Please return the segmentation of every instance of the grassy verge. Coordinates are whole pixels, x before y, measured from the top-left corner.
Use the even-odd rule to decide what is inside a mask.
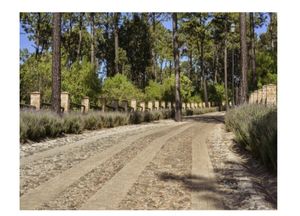
[[[229,110],[226,114],[225,119],[226,129],[234,132],[237,142],[241,144],[244,148],[250,151],[255,157],[259,158],[262,163],[267,167],[275,171],[277,170],[277,107],[267,107],[263,105],[254,104],[252,105],[247,105],[241,106],[237,108]]]

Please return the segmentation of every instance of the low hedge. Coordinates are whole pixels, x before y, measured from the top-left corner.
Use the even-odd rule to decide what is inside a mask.
[[[90,112],[86,114],[82,114],[78,112],[73,112],[65,114],[61,117],[50,111],[42,111],[22,110],[20,113],[20,140],[22,144],[27,140],[38,141],[47,137],[56,137],[65,133],[72,134],[77,134],[82,133],[83,130],[95,130],[103,128],[109,128],[123,125],[134,124],[139,124],[143,122],[149,122],[162,119],[174,118],[174,110],[163,109],[165,110],[156,110],[143,112],[137,111],[129,113],[115,112]],[[183,110],[183,115],[201,114],[209,112],[216,111],[215,108],[205,108],[203,109],[197,109],[190,111]]]
[[[237,142],[241,144],[245,149],[249,151],[263,163],[267,167],[273,170],[277,171],[277,108],[273,106],[267,106],[256,104],[250,105],[244,105],[234,109],[229,110],[225,115],[225,119],[226,129],[234,132]]]

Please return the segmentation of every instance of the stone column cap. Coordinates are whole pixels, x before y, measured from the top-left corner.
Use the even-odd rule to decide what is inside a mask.
[[[34,91],[29,94],[40,94],[40,92],[38,91]]]

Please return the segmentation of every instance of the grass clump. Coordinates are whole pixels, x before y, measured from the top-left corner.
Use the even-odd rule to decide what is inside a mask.
[[[244,105],[234,109],[229,110],[226,114],[225,121],[226,129],[234,132],[237,142],[241,144],[244,148],[251,152],[255,157],[259,158],[262,163],[267,167],[273,170],[277,170],[277,108],[273,106],[267,106],[256,104],[250,105]]]
[[[47,111],[40,112],[30,111],[22,111],[20,114],[20,139],[23,140],[29,139],[35,141],[37,141],[43,138],[48,137],[56,137],[60,135],[64,132],[62,119],[57,115],[51,112]]]
[[[64,114],[63,116],[64,126],[64,133],[76,134],[80,134],[84,129],[84,127],[83,120],[81,115],[77,113],[72,113],[68,114]]]

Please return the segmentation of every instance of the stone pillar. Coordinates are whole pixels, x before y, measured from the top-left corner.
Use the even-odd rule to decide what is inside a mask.
[[[263,93],[262,89],[259,89],[258,92],[258,96],[257,96],[258,98],[258,102],[259,104],[262,103],[262,97]]]
[[[81,104],[85,106],[85,108],[83,107],[81,107],[81,112],[84,113],[88,113],[90,107],[89,106],[89,97],[85,96],[85,98],[84,96],[81,102]]]
[[[145,102],[140,102],[140,107],[142,107],[142,111],[145,111]]]
[[[199,109],[200,108],[202,108],[202,103],[200,101],[198,104]]]
[[[257,99],[259,99],[257,97],[258,93],[256,89],[253,93],[253,103],[257,103]]]
[[[35,110],[40,110],[41,106],[41,103],[40,92],[36,91],[37,92],[31,92],[30,97],[30,105],[35,107],[37,109]]]
[[[164,110],[166,108],[166,104],[165,101],[161,101],[161,106]]]
[[[190,109],[190,103],[186,103],[187,110],[188,109]]]
[[[268,88],[265,84],[265,86],[263,86],[262,91],[262,103],[265,104],[267,103],[267,92]]]
[[[70,108],[70,94],[67,92],[61,92],[61,107],[65,108],[64,109],[65,114],[67,112],[69,112]]]
[[[186,109],[186,103],[183,102],[182,105],[182,109]]]
[[[168,109],[172,109],[172,105],[171,102],[166,103],[168,104]]]
[[[136,99],[131,99],[131,101],[130,105],[133,109],[135,112],[137,108],[137,103]]]
[[[106,99],[104,97],[100,97],[98,98],[99,104],[98,104],[101,108],[102,112],[104,112],[106,108]]]
[[[267,104],[275,104],[276,106],[277,102],[277,86],[272,84],[270,84],[269,86],[268,84],[267,93]]]
[[[208,102],[208,106],[210,109],[211,105],[211,102]]]
[[[154,103],[154,106],[156,110],[159,110],[160,109],[159,105],[159,101],[156,100]]]
[[[152,101],[148,101],[147,107],[150,111],[151,110],[153,109],[153,102]]]

